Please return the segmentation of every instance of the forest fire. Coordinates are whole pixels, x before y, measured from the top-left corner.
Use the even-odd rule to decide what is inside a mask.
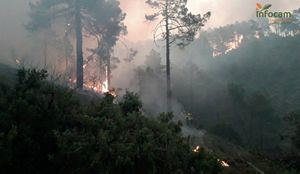
[[[99,93],[106,93],[111,91],[108,88],[108,80],[106,79],[103,83],[97,82],[98,83],[88,82],[84,83],[84,87],[89,90],[92,90]]]
[[[217,159],[218,163],[223,167],[228,168],[226,167],[230,167],[230,166],[227,162],[223,160]],[[193,150],[194,153],[198,153],[201,152],[201,147],[200,146],[196,146]]]
[[[199,153],[201,149],[200,146],[196,146],[193,150],[194,153]]]
[[[228,168],[226,167],[230,167],[230,165],[228,164],[229,163],[223,160],[217,159],[218,163],[223,167]],[[193,150],[194,153],[198,153],[201,152],[201,147],[200,146],[196,146]]]
[[[225,51],[225,55],[226,54],[231,51],[236,49],[239,48],[239,47],[241,44],[244,38],[244,36],[242,35],[235,34],[235,39],[231,42],[227,43],[227,47],[229,48]]]
[[[231,166],[226,162],[226,161],[218,159],[218,161],[221,165],[222,167],[226,167],[226,168]]]
[[[213,53],[213,57],[215,57],[227,54],[230,52],[239,48],[244,39],[244,35],[242,35],[235,33],[234,38],[232,38],[232,40],[226,42],[222,42],[221,46],[216,44],[212,46],[214,50]]]
[[[102,83],[98,82],[94,82],[90,81],[89,82],[85,82],[83,86],[84,86],[85,89],[95,91],[93,92],[102,93],[111,93],[111,95],[116,96],[115,92],[113,91],[115,90],[109,90],[108,84],[108,80],[107,79]],[[69,83],[70,83],[72,87],[73,86],[76,84],[76,80],[75,79],[73,80],[74,79],[69,79]]]
[[[86,83],[85,82],[84,86],[86,89],[101,93],[102,93],[103,89],[101,84],[94,84],[90,82]]]
[[[22,173],[67,174],[85,173],[138,174],[156,173],[175,174],[300,174],[300,82],[299,78],[300,70],[300,0],[273,1],[233,0],[73,0],[0,0],[0,174]]]
[[[20,65],[21,63],[17,58],[15,61],[17,65]]]

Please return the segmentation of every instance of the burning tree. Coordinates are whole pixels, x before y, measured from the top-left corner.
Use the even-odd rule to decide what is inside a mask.
[[[171,87],[170,56],[170,47],[173,43],[182,48],[183,48],[193,41],[197,34],[207,21],[212,13],[208,12],[202,16],[199,14],[193,14],[188,10],[187,5],[187,0],[147,0],[146,3],[152,8],[157,11],[153,14],[149,15],[145,15],[146,20],[151,21],[159,20],[153,32],[154,40],[156,44],[157,39],[161,39],[165,41],[166,51],[166,64],[167,86],[167,111],[171,111],[171,100],[172,96]]]
[[[108,3],[103,1],[101,7],[100,11],[106,15],[97,15],[97,17],[91,21],[87,23],[89,30],[87,31],[90,36],[95,38],[97,44],[96,48],[90,50],[91,53],[90,58],[97,58],[99,63],[99,77],[102,88],[105,88],[103,92],[107,92],[110,88],[111,80],[111,71],[115,66],[114,62],[119,62],[118,58],[112,56],[113,48],[116,44],[119,39],[119,35],[126,35],[127,33],[126,27],[123,22],[125,15],[119,7],[120,3],[116,0],[112,0]]]
[[[83,54],[83,42],[84,36],[82,34],[89,33],[91,29],[90,26],[101,26],[101,30],[96,32],[100,32],[111,31],[108,24],[113,23],[119,23],[125,18],[120,18],[123,14],[118,5],[118,1],[94,0],[39,0],[36,2],[30,4],[31,11],[30,15],[31,19],[27,26],[27,28],[33,31],[41,30],[49,28],[55,21],[58,25],[62,24],[61,19],[66,19],[68,26],[75,30],[76,44],[77,65],[76,76],[77,77],[76,84],[77,88],[82,89],[84,82],[84,76],[83,65],[84,61]],[[112,10],[114,14],[115,12],[118,15],[110,15]],[[106,17],[111,16],[111,18]],[[97,33],[100,35],[102,33]]]

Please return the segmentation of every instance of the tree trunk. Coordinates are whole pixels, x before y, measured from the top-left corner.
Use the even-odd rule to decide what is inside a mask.
[[[79,0],[76,0],[75,5],[75,12],[76,38],[76,44],[77,62],[77,67],[76,74],[77,78],[76,83],[78,89],[82,89],[83,87],[83,51],[83,46],[82,29],[82,24],[80,11],[80,7]]]
[[[110,90],[111,80],[111,61],[109,56],[107,59],[107,83],[108,81],[107,85],[107,89]]]
[[[103,91],[103,84],[105,80],[104,78],[105,78],[103,74],[105,74],[105,71],[103,69],[103,64],[102,59],[98,54],[99,62],[99,79],[101,86],[101,91]]]
[[[44,42],[44,48],[43,52],[44,60],[44,69],[47,69],[47,61],[48,57],[47,59],[48,45],[47,40],[46,36],[45,35]],[[46,35],[48,33],[44,34]]]
[[[64,52],[65,56],[65,75],[68,76],[69,76],[68,70],[68,66],[69,62],[68,61],[69,57],[68,52],[68,48],[67,43],[68,45],[67,33],[65,33],[64,40],[64,50],[65,54]]]
[[[168,9],[169,7],[169,0],[166,0],[166,10],[165,8],[166,16],[165,20],[166,26],[165,25],[166,29],[166,66],[167,84],[167,112],[171,112],[172,109],[171,108],[172,104],[171,103],[172,94],[171,87],[171,80],[170,63],[170,41],[169,43],[170,38],[169,21]]]
[[[189,107],[190,111],[188,111],[192,113],[193,111],[194,98],[193,83],[193,78],[194,80],[193,74],[193,70],[191,66],[190,82],[190,109]]]

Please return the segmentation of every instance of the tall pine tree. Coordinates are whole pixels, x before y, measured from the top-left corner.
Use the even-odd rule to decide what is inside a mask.
[[[146,3],[152,8],[156,10],[156,13],[150,15],[146,15],[146,20],[150,21],[159,20],[154,30],[154,40],[161,39],[166,42],[166,64],[167,86],[167,111],[170,112],[171,110],[171,100],[172,96],[171,87],[171,73],[170,69],[171,64],[170,57],[170,48],[171,44],[175,44],[180,47],[184,47],[194,40],[199,31],[204,25],[212,13],[208,12],[202,16],[199,14],[195,15],[188,11],[187,4],[187,0],[147,0]]]
[[[84,78],[83,65],[84,61],[83,54],[83,34],[91,32],[91,26],[101,26],[102,30],[99,30],[99,32],[104,32],[106,26],[109,27],[108,23],[121,23],[124,18],[119,16],[125,16],[120,9],[118,2],[113,5],[106,5],[110,3],[117,2],[119,1],[94,0],[40,0],[29,5],[31,10],[30,15],[31,19],[27,26],[28,30],[34,31],[43,30],[50,27],[52,24],[62,18],[66,19],[75,31],[76,43],[76,48],[77,66],[76,75],[77,79],[76,81],[78,90],[83,88]],[[110,10],[115,13],[119,13],[119,15],[112,15],[111,14],[112,18],[105,17]],[[117,32],[113,34],[113,36],[121,34],[118,29]],[[103,10],[103,6],[105,6],[105,10]],[[102,19],[101,16],[105,16]],[[107,31],[110,28],[106,28]],[[96,33],[100,35],[102,33]]]

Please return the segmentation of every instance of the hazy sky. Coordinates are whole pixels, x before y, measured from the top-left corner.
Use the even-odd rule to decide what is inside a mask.
[[[300,0],[188,0],[189,9],[196,13],[200,13],[202,14],[208,11],[212,11],[212,16],[206,27],[216,27],[244,20],[255,19],[255,5],[257,2],[273,4],[272,10],[290,11],[294,9],[300,8]],[[7,41],[12,39],[17,40],[26,33],[25,31],[17,32],[24,29],[23,25],[26,21],[28,10],[28,3],[34,0],[0,0],[0,42]],[[153,38],[152,37],[152,32],[154,25],[145,21],[145,14],[149,12],[150,8],[145,3],[146,0],[121,0],[121,8],[128,14],[125,22],[128,28],[128,40],[135,41],[139,41]]]
[[[269,3],[273,5],[272,9],[276,10],[287,11],[295,9],[300,8],[300,0],[188,0],[188,5],[190,10],[196,13],[200,13],[202,14],[208,11],[212,11],[212,16],[206,27],[216,27],[244,20],[255,19],[255,3],[259,2],[264,4]],[[122,9],[127,13],[126,23],[128,28],[129,33],[127,37],[129,40],[136,41],[147,39],[151,39],[152,35],[153,24],[145,21],[145,15],[150,9],[146,6],[145,1],[147,0],[120,0]]]

